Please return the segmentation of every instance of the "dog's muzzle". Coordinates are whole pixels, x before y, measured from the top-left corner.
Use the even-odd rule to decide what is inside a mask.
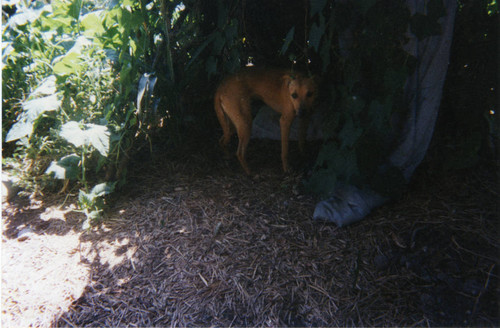
[[[297,116],[300,118],[303,117],[306,111],[306,109],[304,105],[301,105],[298,110],[297,112]]]

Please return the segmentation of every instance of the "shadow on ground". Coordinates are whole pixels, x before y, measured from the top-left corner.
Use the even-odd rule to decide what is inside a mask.
[[[52,222],[32,220],[37,236],[78,233],[78,242],[71,252],[80,259],[78,265],[86,268],[84,288],[73,294],[71,304],[57,312],[50,324],[58,326],[210,326],[329,326],[333,325],[378,326],[434,325],[459,326],[471,325],[496,326],[500,324],[498,309],[498,213],[495,205],[499,194],[493,179],[494,171],[486,169],[439,178],[427,175],[423,168],[415,177],[410,190],[402,198],[375,211],[362,222],[340,229],[333,225],[311,221],[315,201],[299,193],[300,174],[285,176],[280,173],[279,144],[255,142],[251,144],[249,165],[260,169],[254,180],[244,176],[236,161],[221,161],[214,149],[193,145],[194,151],[170,154],[149,164],[134,163],[126,191],[112,200],[106,220],[100,228],[85,232],[79,231],[75,222],[62,219],[64,229],[49,231]],[[4,218],[4,239],[14,240],[24,212],[14,210]],[[35,217],[44,212],[41,207],[30,213]]]

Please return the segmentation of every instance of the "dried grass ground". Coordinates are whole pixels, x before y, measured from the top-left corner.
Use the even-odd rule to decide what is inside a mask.
[[[216,148],[202,144],[186,146],[183,151],[168,153],[152,162],[133,162],[127,190],[113,199],[105,221],[101,228],[86,232],[79,231],[78,215],[65,211],[62,198],[37,204],[22,199],[3,206],[2,265],[2,325],[7,326],[260,326],[451,326],[464,325],[499,326],[499,286],[498,189],[496,171],[486,168],[439,178],[420,169],[407,192],[398,200],[376,210],[360,223],[340,229],[333,225],[311,221],[314,200],[297,193],[298,175],[283,177],[280,171],[279,147],[276,143],[252,142],[249,151],[249,165],[260,174],[253,180],[244,176],[235,161],[224,162]],[[17,241],[18,232],[29,226],[34,234],[24,241]]]

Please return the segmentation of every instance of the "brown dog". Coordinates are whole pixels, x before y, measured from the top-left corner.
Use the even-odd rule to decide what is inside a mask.
[[[292,71],[277,69],[262,69],[249,67],[225,79],[218,88],[215,94],[214,105],[217,116],[223,131],[223,135],[219,142],[226,152],[235,127],[239,142],[236,155],[245,172],[250,175],[250,171],[246,162],[246,149],[250,139],[252,123],[251,103],[252,99],[260,99],[276,111],[281,114],[280,122],[282,150],[281,157],[284,171],[289,172],[288,159],[288,146],[290,127],[295,117],[298,116],[302,118],[299,133],[299,148],[303,150],[307,129],[308,122],[317,93],[317,86],[314,79]]]

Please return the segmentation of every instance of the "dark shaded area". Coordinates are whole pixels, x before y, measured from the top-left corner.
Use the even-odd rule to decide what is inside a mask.
[[[290,29],[295,26],[295,40],[302,40],[302,44],[297,42],[293,42],[290,47],[293,52],[300,53],[306,42],[305,31],[306,25],[305,14],[309,8],[309,4],[302,1],[247,1],[244,7],[244,32],[249,41],[247,46],[248,56],[254,57],[256,65],[273,66],[290,66],[290,61],[285,57],[279,57],[278,53],[285,38]]]
[[[488,15],[486,7],[487,1],[468,1],[462,3],[455,20],[455,27],[449,65],[439,114],[433,141],[429,151],[430,155],[440,161],[442,170],[472,167],[485,158],[489,159],[500,158],[500,116],[498,112],[499,97],[498,90],[499,77],[498,72],[498,15]]]

